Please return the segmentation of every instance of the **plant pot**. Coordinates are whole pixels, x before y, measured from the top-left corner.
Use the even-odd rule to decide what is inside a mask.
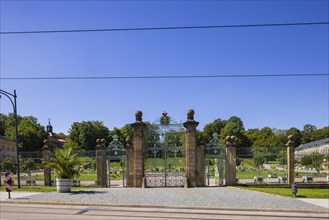
[[[57,192],[60,193],[66,193],[71,191],[71,179],[56,179]]]

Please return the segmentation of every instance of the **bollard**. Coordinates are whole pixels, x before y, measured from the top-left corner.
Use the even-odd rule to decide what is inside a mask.
[[[298,193],[298,188],[296,183],[293,183],[291,186],[291,190],[294,198],[295,196],[296,198],[297,191]]]

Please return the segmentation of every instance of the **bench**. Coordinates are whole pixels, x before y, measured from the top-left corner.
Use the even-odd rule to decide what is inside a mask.
[[[313,177],[309,176],[303,176],[302,178],[302,182],[305,183],[312,183],[313,181]]]
[[[279,176],[278,179],[278,183],[286,183],[287,181],[287,177],[283,177]]]
[[[254,177],[254,183],[263,183],[263,178],[261,177]]]
[[[36,186],[36,180],[26,180],[26,185],[29,186],[33,186],[31,185]]]
[[[80,180],[72,180],[72,186],[80,186]]]

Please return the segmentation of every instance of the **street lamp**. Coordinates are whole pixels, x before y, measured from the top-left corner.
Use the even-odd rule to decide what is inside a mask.
[[[17,105],[16,100],[17,96],[16,94],[16,90],[14,90],[14,94],[12,94],[3,90],[0,89],[0,93],[1,94],[5,96],[9,99],[13,107],[14,116],[15,126],[15,132],[16,150],[17,169],[18,184],[18,188],[20,188],[20,170],[19,159],[18,142],[18,130],[17,113]],[[1,97],[1,95],[0,95],[0,99]]]

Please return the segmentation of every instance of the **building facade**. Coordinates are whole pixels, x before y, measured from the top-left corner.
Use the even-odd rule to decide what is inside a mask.
[[[16,147],[16,142],[13,140],[8,139],[7,137],[1,136],[0,137],[0,161],[2,162],[7,159],[11,160],[12,162],[16,163],[17,160],[16,155],[17,150]]]
[[[300,161],[303,156],[308,155],[309,155],[316,152],[321,154],[327,156],[329,155],[329,138],[325,138],[320,140],[311,142],[310,143],[302,144],[296,148],[295,149],[295,159],[299,161]]]

